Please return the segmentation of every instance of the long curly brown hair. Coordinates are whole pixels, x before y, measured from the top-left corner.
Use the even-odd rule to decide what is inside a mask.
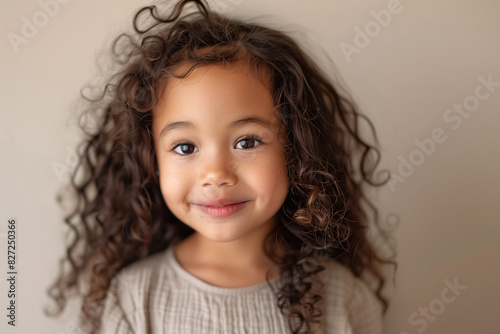
[[[144,7],[135,14],[132,32],[120,35],[114,40],[112,51],[113,62],[119,66],[96,97],[82,94],[87,104],[80,120],[92,118],[97,123],[89,130],[86,124],[80,124],[87,138],[82,142],[79,162],[69,185],[76,199],[74,209],[64,218],[74,237],[61,261],[61,273],[47,292],[57,303],[56,315],[63,310],[71,291],[77,290],[83,297],[80,316],[90,327],[89,332],[94,333],[100,326],[100,310],[111,280],[124,267],[140,259],[161,251],[190,235],[195,231],[177,219],[167,208],[160,191],[152,130],[152,113],[159,100],[161,83],[169,77],[186,77],[195,67],[246,61],[258,74],[261,67],[269,71],[272,88],[272,98],[287,132],[285,149],[289,184],[289,193],[280,211],[277,227],[266,237],[264,251],[278,266],[282,286],[277,292],[279,308],[287,315],[292,333],[308,333],[323,313],[314,304],[322,298],[312,292],[310,278],[326,268],[320,265],[324,259],[333,259],[347,266],[357,278],[368,272],[376,284],[371,286],[386,311],[388,303],[381,293],[386,282],[380,267],[385,263],[396,263],[390,258],[385,260],[374,248],[368,234],[368,220],[379,230],[377,210],[367,198],[364,187],[384,185],[388,180],[376,183],[374,172],[380,161],[379,149],[361,137],[360,120],[369,125],[370,133],[376,143],[375,132],[371,122],[359,112],[347,94],[341,94],[291,37],[277,30],[228,18],[211,11],[204,0],[183,0],[174,5],[169,15],[161,14],[156,6]],[[172,67],[182,62],[192,64],[190,70],[179,76],[173,74]],[[287,246],[285,257],[278,257],[276,238],[280,238]],[[87,285],[86,291],[80,292],[78,285],[82,282]],[[69,262],[70,268],[68,273],[62,267]]]

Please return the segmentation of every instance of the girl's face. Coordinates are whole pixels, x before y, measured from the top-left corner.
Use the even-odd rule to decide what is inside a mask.
[[[159,104],[154,112],[153,129],[162,194],[167,205],[174,215],[197,232],[200,236],[215,242],[224,242],[266,235],[276,222],[276,214],[281,207],[288,192],[288,183],[285,156],[283,148],[283,133],[278,137],[280,121],[273,113],[274,106],[269,88],[252,75],[244,64],[237,64],[228,69],[217,66],[197,68],[184,79],[169,78]]]

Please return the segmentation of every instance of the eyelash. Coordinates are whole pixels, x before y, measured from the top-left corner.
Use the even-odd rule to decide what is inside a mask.
[[[255,135],[249,134],[250,135],[245,135],[244,137],[237,141],[237,143],[238,143],[244,140],[254,140],[260,143],[259,144],[259,145],[263,143],[262,142],[263,138],[260,137]],[[183,140],[175,142],[171,145],[172,149],[170,150],[175,151],[176,148],[182,145],[193,145],[189,141]],[[190,154],[180,154],[176,152],[174,152],[182,156],[186,156]],[[251,150],[255,148],[253,147],[254,148],[244,149],[247,150]]]

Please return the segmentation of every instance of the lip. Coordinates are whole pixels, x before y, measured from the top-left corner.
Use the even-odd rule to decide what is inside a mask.
[[[196,204],[199,205],[211,207],[220,207],[239,203],[248,202],[245,200],[236,199],[225,198],[221,198],[214,200],[210,200],[199,203]]]
[[[236,213],[245,207],[249,201],[238,201],[223,199],[219,199],[221,200],[209,201],[202,204],[193,204],[205,213],[215,218],[223,218],[228,217]]]

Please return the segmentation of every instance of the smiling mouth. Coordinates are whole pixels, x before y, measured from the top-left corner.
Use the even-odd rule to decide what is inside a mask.
[[[223,218],[231,216],[238,212],[242,209],[247,205],[248,201],[242,202],[219,206],[210,206],[195,204],[195,206],[205,213],[215,218]]]

